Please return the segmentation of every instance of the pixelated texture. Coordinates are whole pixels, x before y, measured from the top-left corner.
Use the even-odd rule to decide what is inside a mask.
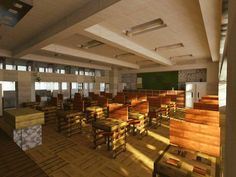
[[[37,125],[35,126],[34,126],[26,128],[14,130],[13,137],[15,143],[25,151],[29,149],[31,149],[37,146],[42,144],[42,127],[41,125]]]

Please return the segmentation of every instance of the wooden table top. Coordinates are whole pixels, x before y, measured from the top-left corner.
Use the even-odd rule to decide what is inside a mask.
[[[121,128],[127,126],[127,122],[122,121],[117,119],[109,118],[105,118],[107,119],[98,119],[92,123],[93,128],[100,129],[105,131],[112,132],[118,129],[119,128]]]
[[[180,176],[178,174],[182,174],[182,176],[187,176],[191,174],[191,176],[195,177],[202,176],[209,177],[213,177],[215,176],[216,164],[216,158],[200,153],[197,152],[184,149],[183,148],[181,149],[175,146],[169,146],[169,147],[165,153],[164,151],[162,156],[156,163],[157,169],[164,169],[161,167],[166,166],[169,170],[176,171],[176,176]],[[163,171],[159,171],[164,174],[166,173]],[[170,172],[165,171],[168,173]]]

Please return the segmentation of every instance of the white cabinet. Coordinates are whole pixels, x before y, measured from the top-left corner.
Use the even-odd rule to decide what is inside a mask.
[[[186,83],[186,88],[185,86],[186,95],[185,93],[186,97],[185,99],[186,103],[186,107],[191,108],[193,107],[193,103],[198,101],[203,96],[207,95],[207,83],[205,82],[188,82],[190,83]]]

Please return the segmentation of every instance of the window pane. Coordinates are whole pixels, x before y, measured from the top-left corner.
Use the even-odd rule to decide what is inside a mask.
[[[54,82],[53,85],[53,90],[59,90],[59,83],[58,82]]]
[[[62,90],[67,90],[67,83],[66,82],[62,82]]]
[[[101,77],[101,70],[95,70],[95,76],[100,77]]]
[[[9,65],[7,63],[6,67],[6,70],[14,70],[14,66],[13,65]]]
[[[78,89],[81,90],[83,89],[83,83],[78,83]]]
[[[77,89],[77,85],[79,85],[75,82],[72,82],[72,89]]]
[[[18,71],[26,71],[27,69],[27,67],[25,66],[18,65],[17,68]]]
[[[89,91],[92,92],[93,92],[94,87],[94,83],[89,83]]]
[[[43,67],[39,67],[39,72],[44,72],[44,68]]]
[[[53,71],[53,69],[51,68],[46,68],[46,72],[48,73],[52,73]]]
[[[4,93],[4,91],[15,91],[15,82],[13,81],[14,82],[10,81],[0,81],[0,83],[2,86],[2,96]]]
[[[84,75],[84,69],[80,68],[79,71],[79,75]]]
[[[65,69],[61,69],[61,73],[60,71],[61,74],[65,74]]]
[[[105,83],[100,83],[100,91],[103,92],[105,91]]]

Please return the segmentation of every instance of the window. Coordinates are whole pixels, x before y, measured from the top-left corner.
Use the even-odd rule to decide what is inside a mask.
[[[89,70],[87,69],[85,69],[84,75],[87,76],[89,76]]]
[[[76,82],[72,82],[71,88],[72,87],[71,89],[77,89],[78,88],[78,84]]]
[[[0,63],[0,69],[3,69],[3,63]]]
[[[65,74],[65,69],[61,69],[60,73],[63,74]]]
[[[80,74],[79,73],[76,69],[75,74],[76,75]]]
[[[62,82],[62,90],[67,90],[67,83],[66,82]]]
[[[105,83],[100,83],[100,92],[105,92]]]
[[[53,85],[53,90],[59,90],[59,83],[58,82],[54,82]]]
[[[59,83],[57,82],[35,82],[35,90],[48,90],[52,91],[55,90],[59,90]]]
[[[89,83],[89,92],[93,92],[94,88],[94,83]]]
[[[15,66],[13,65],[11,65],[7,64],[6,66],[6,70],[15,70]]]
[[[13,81],[0,81],[0,84],[2,84],[2,95],[4,91],[15,91],[15,82]]]
[[[39,67],[39,72],[45,72],[44,67]]]
[[[103,76],[101,74],[101,70],[95,70],[95,76],[99,77]]]
[[[65,74],[65,69],[58,69],[57,68],[56,73],[61,74]]]
[[[88,97],[88,94],[89,90],[88,92],[89,84],[90,83],[83,83],[83,88],[84,86],[83,91],[83,93],[85,97]]]
[[[78,89],[81,90],[83,89],[83,83],[78,83]]]
[[[46,68],[46,72],[49,73],[53,73],[53,68],[49,67],[50,68]]]
[[[94,70],[90,70],[89,75],[91,76],[95,76],[95,71]]]
[[[27,71],[27,67],[26,66],[18,65],[17,68],[18,71]]]
[[[83,68],[79,68],[79,75],[85,75],[84,70]]]

